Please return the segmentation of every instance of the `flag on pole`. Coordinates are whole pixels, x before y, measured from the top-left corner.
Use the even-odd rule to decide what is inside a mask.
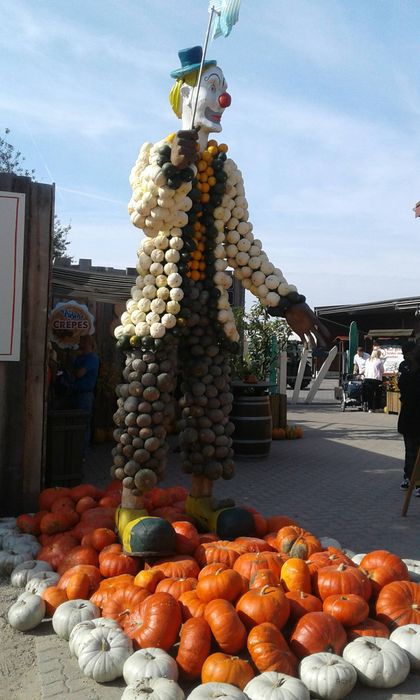
[[[216,14],[216,18],[213,25],[212,35],[212,39],[215,39],[221,36],[227,37],[238,20],[239,16],[240,0],[210,0],[209,5],[209,12],[213,9]]]

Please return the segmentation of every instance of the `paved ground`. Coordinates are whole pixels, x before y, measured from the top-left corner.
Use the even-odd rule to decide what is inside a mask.
[[[273,442],[270,457],[260,461],[237,461],[237,476],[233,481],[216,484],[216,494],[233,496],[238,504],[248,502],[266,515],[277,514],[289,515],[318,536],[330,536],[357,553],[375,549],[388,549],[406,558],[420,559],[420,498],[412,497],[406,518],[400,516],[404,495],[399,489],[402,472],[403,444],[396,432],[397,416],[380,413],[367,414],[351,409],[342,414],[330,391],[323,390],[312,405],[289,405],[288,421],[303,426],[304,439]],[[69,658],[68,645],[52,634],[49,622],[45,622],[33,635],[25,635],[25,646],[32,645],[26,676],[18,659],[22,649],[22,635],[16,632],[13,640],[7,639],[6,648],[15,655],[13,659],[2,663],[5,651],[1,635],[5,631],[4,619],[0,619],[0,670],[9,675],[9,682],[0,686],[0,700],[21,700],[66,697],[76,700],[118,700],[125,685],[120,681],[101,687],[82,676],[75,661]],[[420,676],[410,675],[406,682],[397,688],[398,692],[364,689],[359,686],[348,696],[350,700],[407,700],[420,697]],[[84,479],[101,485],[106,483],[111,444],[94,446]],[[178,455],[172,452],[164,486],[188,482],[178,468]],[[8,588],[8,601],[18,593]],[[29,693],[28,678],[31,684]]]

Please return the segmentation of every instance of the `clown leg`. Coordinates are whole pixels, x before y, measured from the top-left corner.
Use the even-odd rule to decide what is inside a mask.
[[[230,390],[230,367],[227,355],[218,343],[217,337],[212,329],[208,318],[202,317],[197,325],[191,327],[188,337],[183,338],[180,348],[180,365],[183,374],[181,388],[184,394],[180,401],[182,412],[179,424],[182,467],[185,472],[192,475],[192,488],[186,504],[187,513],[194,517],[203,529],[215,532],[224,539],[230,539],[240,535],[254,535],[254,525],[252,516],[248,511],[236,507],[231,499],[218,500],[213,497],[213,482],[220,478],[231,479],[234,473],[232,441],[233,425],[229,418],[232,407],[233,396]]]

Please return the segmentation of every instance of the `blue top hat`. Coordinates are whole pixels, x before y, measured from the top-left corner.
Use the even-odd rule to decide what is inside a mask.
[[[175,70],[170,73],[171,77],[177,79],[182,77],[195,70],[200,68],[202,57],[202,46],[195,46],[190,48],[182,49],[178,53],[181,63],[181,67]],[[204,60],[204,68],[213,65],[217,65],[216,60]]]

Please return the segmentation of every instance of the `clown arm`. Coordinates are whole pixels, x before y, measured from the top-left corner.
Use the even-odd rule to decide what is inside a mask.
[[[261,241],[254,238],[252,231],[252,225],[248,220],[248,213],[242,176],[240,171],[232,160],[228,159],[225,164],[225,171],[228,177],[226,191],[220,208],[222,211],[215,213],[222,218],[225,235],[225,252],[228,265],[233,268],[235,277],[240,280],[245,289],[251,291],[269,311],[283,304],[287,306],[284,300],[292,298],[292,303],[296,303],[305,299],[297,293],[297,288],[287,282],[282,272],[271,263],[263,250]]]

